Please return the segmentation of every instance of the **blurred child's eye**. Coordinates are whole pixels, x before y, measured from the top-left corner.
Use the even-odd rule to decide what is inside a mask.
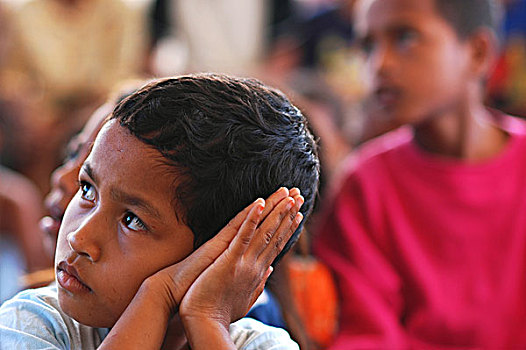
[[[75,160],[78,156],[80,152],[81,145],[76,146],[78,147],[73,148],[69,148],[66,152],[63,162],[63,164],[67,163],[67,162]]]
[[[87,182],[81,180],[80,184],[81,196],[82,198],[91,202],[95,201],[96,197],[95,191],[92,185]]]
[[[363,54],[368,55],[372,52],[373,48],[373,40],[370,38],[364,38],[359,41],[359,47]]]
[[[396,34],[396,43],[398,47],[402,49],[406,49],[408,48],[415,43],[418,38],[418,33],[414,30],[408,28],[404,28],[399,30]]]
[[[79,142],[75,137],[73,140],[68,143],[64,156],[63,163],[64,164],[70,161],[74,161],[78,156],[83,146],[83,144]]]
[[[130,229],[134,231],[142,231],[147,229],[146,225],[143,223],[141,219],[131,212],[126,212],[123,218],[123,224]]]

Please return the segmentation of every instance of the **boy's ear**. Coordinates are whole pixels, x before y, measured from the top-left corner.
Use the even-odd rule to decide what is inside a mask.
[[[471,70],[474,77],[480,79],[485,79],[490,73],[496,61],[498,49],[498,41],[495,33],[491,30],[487,28],[481,28],[476,31],[467,39],[469,41],[471,60]]]

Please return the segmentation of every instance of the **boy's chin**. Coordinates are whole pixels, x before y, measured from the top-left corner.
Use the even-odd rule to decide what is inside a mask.
[[[60,309],[67,315],[79,323],[83,325],[95,328],[112,328],[120,316],[115,317],[109,314],[107,309],[99,307],[89,306],[73,297],[66,292],[59,289],[58,294],[58,300]]]

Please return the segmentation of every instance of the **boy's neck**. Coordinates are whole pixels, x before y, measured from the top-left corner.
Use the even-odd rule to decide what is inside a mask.
[[[482,103],[468,103],[453,112],[445,113],[430,119],[414,127],[415,136],[414,141],[417,146],[428,152],[448,157],[460,159],[470,162],[476,162],[494,157],[503,149],[507,142],[509,135],[493,123],[491,113],[484,107]]]

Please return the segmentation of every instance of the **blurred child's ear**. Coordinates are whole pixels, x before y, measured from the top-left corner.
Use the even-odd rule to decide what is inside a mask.
[[[476,80],[485,80],[491,72],[496,62],[498,50],[498,40],[496,34],[488,28],[481,28],[476,31],[467,39],[470,50],[471,68],[471,72]]]

